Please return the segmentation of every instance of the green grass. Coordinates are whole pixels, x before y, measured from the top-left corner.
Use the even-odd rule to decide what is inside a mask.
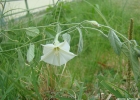
[[[120,93],[127,93],[123,91],[126,90],[127,92],[127,59],[124,55],[118,56],[115,54],[110,45],[108,40],[103,37],[99,32],[89,29],[82,29],[84,43],[84,47],[81,53],[76,57],[68,62],[64,71],[62,75],[62,72],[65,66],[57,67],[53,66],[40,61],[40,57],[42,56],[42,48],[41,44],[52,43],[56,33],[56,22],[59,22],[63,31],[75,25],[71,23],[77,23],[81,22],[85,20],[96,20],[98,23],[107,25],[107,23],[113,28],[121,33],[127,37],[127,33],[130,21],[130,17],[134,19],[134,36],[139,44],[139,16],[137,10],[140,8],[136,8],[130,4],[136,5],[138,0],[133,1],[109,0],[102,1],[96,0],[88,0],[88,3],[83,0],[79,0],[72,2],[68,3],[61,2],[57,6],[48,8],[44,12],[45,15],[41,16],[41,15],[27,17],[24,19],[22,19],[18,22],[9,21],[8,28],[1,28],[1,32],[0,37],[2,37],[2,41],[0,44],[0,97],[1,100],[43,100],[41,99],[50,100],[56,98],[59,100],[97,100],[100,98],[105,99],[111,94],[116,96]],[[79,34],[77,30],[72,31],[74,32],[70,32],[71,38],[71,51],[77,54],[77,47],[79,39]],[[30,43],[35,44],[35,56],[32,62],[29,63],[26,59],[27,52]],[[25,28],[30,27],[37,27],[41,33],[35,37],[31,37],[27,36]],[[134,98],[138,97],[138,93],[137,88],[135,84],[133,75],[132,73],[131,82],[131,89],[129,93],[133,99]],[[113,87],[114,85],[122,89],[118,92],[111,90],[113,89],[117,90],[118,88]],[[108,29],[102,28],[101,30],[106,34],[108,34]],[[103,15],[101,17],[100,11]],[[85,26],[91,26],[90,24]],[[61,36],[60,38],[61,42],[62,40]]]

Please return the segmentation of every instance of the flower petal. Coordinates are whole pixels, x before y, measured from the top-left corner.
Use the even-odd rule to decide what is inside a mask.
[[[45,47],[43,49],[43,54],[48,54],[56,47],[52,44],[48,44],[44,45],[41,46]]]
[[[60,56],[60,65],[62,65],[66,63],[70,60],[76,56],[76,55],[70,52],[64,50],[60,50],[59,54]]]
[[[42,57],[41,55],[41,60],[47,63],[52,64],[53,64],[53,60],[55,55],[53,54],[55,54],[53,50],[52,51],[48,53],[43,55]]]
[[[57,66],[61,66],[60,62],[59,58],[60,59],[59,53],[58,55],[55,55],[53,59],[53,63],[52,64]]]
[[[58,45],[59,48],[63,50],[68,51],[70,50],[70,47],[67,41],[65,41],[61,43]]]
[[[41,56],[41,60],[45,62],[53,65],[60,66],[60,62],[59,58],[60,60],[59,51],[56,55],[56,52],[54,48],[53,51],[52,49],[49,53],[43,54],[45,55]]]

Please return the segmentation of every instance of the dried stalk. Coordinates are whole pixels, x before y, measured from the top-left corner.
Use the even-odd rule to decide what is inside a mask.
[[[128,87],[126,88],[128,88],[128,92],[130,92],[130,83],[131,79],[130,81],[131,77],[131,64],[129,59],[128,62],[128,69],[127,73],[128,71],[127,76]],[[133,36],[133,19],[131,19],[130,22],[130,24],[128,32],[128,39],[131,40],[132,40]]]

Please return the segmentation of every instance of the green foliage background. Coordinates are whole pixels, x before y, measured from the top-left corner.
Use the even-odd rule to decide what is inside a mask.
[[[1,28],[0,39],[1,39],[0,44],[0,100],[17,100],[15,99],[24,100],[31,100],[43,100],[41,99],[50,100],[56,98],[62,100],[95,100],[100,98],[104,99],[108,97],[110,93],[115,96],[124,98],[126,97],[130,97],[134,98],[138,97],[138,92],[134,80],[132,73],[131,80],[131,89],[128,94],[127,87],[127,60],[124,55],[116,56],[110,45],[108,40],[102,36],[99,32],[88,29],[86,30],[82,29],[84,43],[84,47],[82,52],[75,58],[68,62],[63,74],[62,73],[64,66],[59,67],[55,67],[39,61],[42,54],[42,48],[41,44],[52,43],[54,38],[56,34],[56,23],[60,22],[61,30],[65,30],[71,27],[76,23],[79,23],[85,20],[96,20],[98,23],[107,25],[107,24],[127,37],[127,34],[130,21],[130,17],[134,19],[134,37],[139,44],[139,29],[140,25],[139,14],[137,11],[139,9],[136,2],[140,1],[122,0],[124,1],[118,0],[76,0],[72,2],[59,2],[53,7],[47,8],[44,12],[37,15],[29,15],[17,22],[13,20],[9,21],[7,26]],[[72,52],[77,53],[77,47],[79,39],[79,34],[77,30],[70,33],[72,39],[70,44]],[[27,57],[27,52],[30,43],[35,44],[35,56],[32,62],[28,62],[26,59]],[[29,27],[37,27],[40,33],[36,37],[31,37],[26,34],[26,29]],[[109,30],[105,29],[101,29],[104,33],[108,34]],[[62,39],[60,36],[60,42]],[[106,19],[104,21],[103,17]]]

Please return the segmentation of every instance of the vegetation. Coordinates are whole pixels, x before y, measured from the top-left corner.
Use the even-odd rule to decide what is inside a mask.
[[[139,71],[139,67],[134,67],[138,69],[133,69],[132,65],[129,73],[128,68],[128,57],[123,53],[116,55],[119,49],[114,50],[110,44],[111,39],[108,39],[105,37],[110,31],[110,29],[105,27],[98,27],[91,22],[85,23],[87,21],[96,21],[102,25],[108,26],[117,31],[127,38],[129,33],[132,34],[128,30],[133,30],[133,37],[139,45],[139,29],[140,25],[139,16],[137,10],[140,8],[136,8],[129,4],[137,5],[138,0],[130,1],[132,0],[123,0],[125,1],[117,0],[76,0],[72,2],[59,2],[53,7],[51,6],[44,11],[43,14],[35,15],[27,15],[26,18],[21,19],[18,22],[13,20],[9,21],[7,26],[1,27],[0,31],[0,99],[3,100],[67,100],[115,100],[118,98],[140,98],[139,76],[136,80],[135,77]],[[71,60],[65,65],[58,67],[48,64],[40,60],[42,55],[43,48],[40,44],[53,43],[55,36],[58,32],[66,33],[70,34],[71,38],[70,45],[70,51],[78,55],[75,58]],[[131,17],[134,22],[134,27],[129,27]],[[126,42],[121,36],[117,34],[119,38],[116,38],[122,42]],[[63,42],[62,33],[58,39]],[[95,29],[102,30],[105,36]],[[84,44],[83,47],[79,48],[79,43]],[[133,56],[133,62],[139,62]],[[80,42],[78,38],[82,36],[82,40]],[[115,52],[113,51],[118,50]]]

